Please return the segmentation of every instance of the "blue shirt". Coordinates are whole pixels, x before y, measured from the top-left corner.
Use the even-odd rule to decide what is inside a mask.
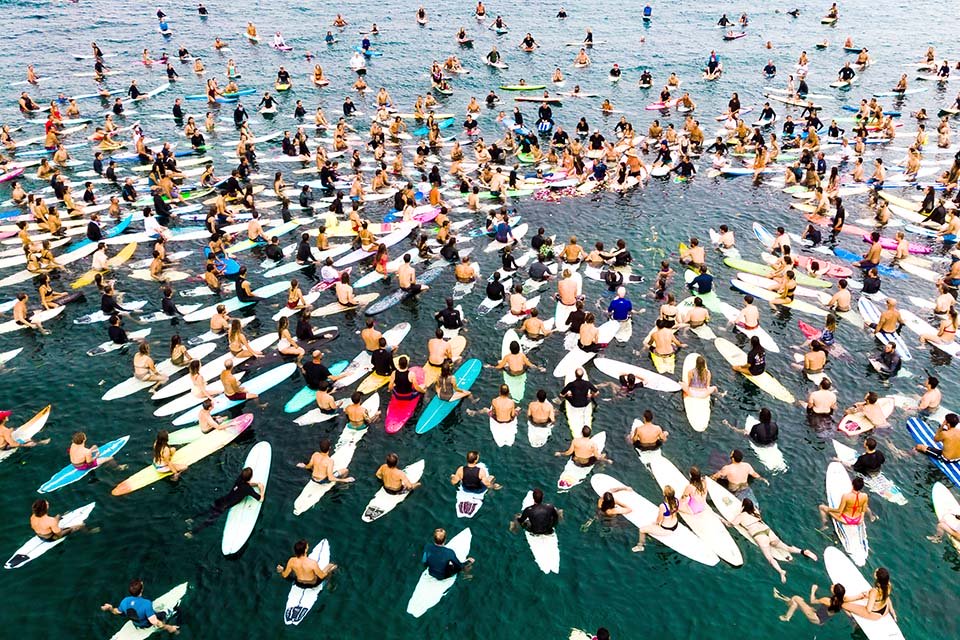
[[[454,551],[445,546],[434,544],[425,547],[422,561],[431,576],[439,580],[447,578],[459,572],[464,567],[463,563],[459,561]]]
[[[138,618],[134,622],[135,626],[142,628],[151,626],[149,619],[157,614],[154,610],[152,601],[142,597],[132,596],[126,596],[120,603],[118,608],[125,617],[128,611],[132,609]]]
[[[700,274],[689,283],[688,287],[691,291],[695,291],[701,294],[706,294],[712,292],[713,276],[709,274]]]
[[[608,312],[611,312],[613,320],[622,321],[628,319],[632,309],[632,304],[630,300],[626,298],[615,298],[610,303],[608,307]]]

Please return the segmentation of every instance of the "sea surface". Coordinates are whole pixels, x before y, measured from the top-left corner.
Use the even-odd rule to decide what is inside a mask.
[[[796,559],[783,586],[755,547],[740,539],[744,567],[696,565],[651,539],[644,554],[631,553],[637,529],[625,523],[583,526],[593,517],[596,497],[587,483],[560,495],[555,489],[570,434],[562,418],[543,449],[530,448],[522,426],[514,447],[497,449],[484,416],[469,417],[461,407],[444,425],[420,437],[410,425],[393,437],[376,425],[360,444],[350,469],[358,482],[336,489],[302,517],[292,516],[292,504],[308,476],[294,464],[307,459],[321,437],[336,438],[341,425],[296,426],[282,404],[302,386],[297,376],[264,395],[267,410],[254,408],[253,432],[192,468],[177,482],[162,482],[123,498],[110,497],[112,486],[149,461],[154,433],[168,427],[144,392],[106,404],[98,398],[131,372],[131,352],[88,358],[83,352],[106,339],[104,325],[74,326],[72,319],[97,308],[95,294],[50,323],[51,336],[16,333],[0,336],[0,349],[26,348],[0,375],[0,407],[13,410],[12,426],[52,403],[47,447],[21,452],[0,466],[0,554],[5,558],[28,538],[30,506],[38,486],[64,465],[70,434],[83,429],[94,443],[131,435],[119,458],[130,470],[105,469],[48,497],[56,513],[96,500],[90,528],[23,569],[0,572],[3,638],[110,637],[122,623],[98,607],[122,599],[130,578],[142,577],[149,598],[189,580],[182,616],[182,638],[566,638],[572,628],[608,627],[614,638],[863,638],[842,615],[816,629],[799,614],[786,625],[771,589],[807,596],[813,583],[830,588],[822,562]],[[355,78],[346,65],[362,29],[376,21],[383,33],[372,42],[384,55],[369,62],[369,86],[386,86],[405,112],[429,86],[429,63],[455,53],[471,73],[457,79],[442,108],[461,114],[468,99],[520,78],[547,83],[554,67],[562,67],[568,83],[609,98],[643,132],[655,116],[680,127],[683,117],[644,110],[671,71],[678,74],[698,105],[696,115],[709,139],[732,91],[747,105],[760,105],[765,84],[783,86],[802,49],[811,56],[810,91],[830,94],[824,119],[844,114],[838,107],[892,87],[902,72],[917,86],[911,66],[930,45],[952,62],[957,57],[955,12],[939,2],[844,2],[836,28],[819,24],[829,2],[761,3],[654,3],[654,22],[640,23],[641,3],[567,1],[568,20],[555,20],[558,2],[489,3],[489,14],[502,13],[511,30],[499,38],[474,20],[472,3],[461,0],[433,5],[427,27],[415,25],[417,3],[350,0],[339,3],[209,1],[210,17],[201,21],[192,2],[163,2],[174,36],[160,37],[152,3],[81,2],[3,2],[4,39],[0,40],[0,85],[22,81],[26,63],[51,80],[28,91],[36,98],[91,91],[89,61],[74,61],[95,40],[111,57],[109,66],[127,71],[107,86],[124,89],[133,77],[145,91],[166,82],[162,65],[147,71],[136,62],[145,47],[155,56],[184,45],[222,79],[225,61],[232,56],[242,73],[242,86],[268,90],[281,63],[294,75],[294,90],[280,98],[281,114],[271,122],[252,117],[257,134],[296,127],[289,115],[300,98],[310,114],[319,103],[332,119]],[[740,424],[765,405],[773,410],[790,470],[755,488],[765,518],[787,542],[821,551],[837,542],[832,530],[820,531],[816,506],[824,501],[824,475],[836,432],[817,433],[808,426],[802,409],[773,401],[729,370],[712,346],[688,335],[689,350],[704,353],[724,396],[715,401],[709,430],[696,434],[685,420],[680,396],[640,391],[624,399],[605,391],[594,416],[595,430],[608,432],[609,473],[656,501],[659,487],[623,439],[633,420],[649,408],[671,433],[665,454],[681,468],[694,464],[713,472],[736,446],[768,477],[743,438],[720,423]],[[610,345],[607,356],[651,367],[640,345],[657,312],[649,290],[661,259],[676,265],[677,243],[725,222],[734,229],[745,258],[757,260],[760,249],[749,228],[754,220],[800,233],[805,222],[775,185],[709,178],[702,163],[700,176],[686,184],[655,180],[623,196],[611,193],[547,203],[528,198],[511,203],[532,227],[543,226],[560,241],[575,233],[585,245],[625,238],[646,281],[629,289],[638,311],[631,343]],[[885,565],[894,579],[893,597],[906,638],[957,638],[960,558],[952,546],[927,542],[936,521],[929,498],[932,483],[947,480],[927,460],[905,454],[912,444],[899,411],[878,435],[888,459],[886,471],[910,499],[904,507],[870,496],[879,520],[868,526],[871,550],[865,572]],[[220,553],[221,522],[186,540],[187,522],[228,489],[253,442],[273,444],[272,472],[260,521],[243,552],[228,559]],[[837,336],[855,361],[832,363],[829,372],[846,407],[868,392],[914,394],[926,370],[940,376],[947,406],[957,406],[957,363],[920,347],[907,367],[916,377],[882,382],[864,358],[879,348],[867,333],[842,322]],[[436,526],[453,534],[470,525],[476,564],[435,608],[418,620],[404,612],[421,570],[420,552]],[[289,586],[274,573],[299,538],[329,540],[338,570],[307,619],[297,628],[284,626],[282,614]],[[522,536],[507,528],[528,489],[539,486],[565,514],[558,531],[562,556],[559,576],[540,573]],[[370,525],[359,518],[378,485],[373,472],[391,450],[405,463],[426,459],[423,487],[391,514]],[[489,496],[476,519],[458,521],[449,477],[470,449],[477,449],[504,489]],[[382,329],[404,320],[415,325],[400,350],[422,360],[436,311],[454,284],[450,273],[415,303],[399,305],[377,319]],[[763,322],[784,351],[768,358],[768,369],[801,398],[811,387],[791,365],[792,346],[803,342],[796,320],[820,321],[794,313],[773,314],[763,306]],[[168,112],[176,96],[202,92],[203,84],[188,65],[174,63],[181,77],[172,89],[137,107],[148,136],[187,144],[171,122],[141,116]],[[480,288],[463,301],[468,317],[468,356],[496,363],[503,329],[494,325],[499,313],[477,318]],[[877,60],[849,93],[827,87],[846,58],[840,44],[848,34]],[[530,373],[524,407],[538,387],[555,394],[561,385],[549,372],[564,352],[556,336],[530,357],[548,373]],[[616,118],[602,118],[598,100],[567,100],[554,116],[569,131],[581,116],[609,135]],[[328,363],[357,355],[362,315],[340,315],[341,337],[324,348]],[[906,114],[923,106],[932,114],[953,99],[950,87],[914,95],[896,106]],[[725,43],[715,23],[722,11],[733,18],[750,8],[748,37]],[[154,324],[150,344],[162,358],[171,335],[193,336],[205,326]],[[265,43],[279,29],[294,50],[285,55],[241,36],[248,19],[255,22]],[[0,105],[0,121],[40,133],[16,111],[17,86],[9,86]],[[574,71],[571,63],[587,27],[605,44],[591,50],[592,67]],[[259,319],[246,330],[251,336],[271,331],[278,298],[247,311]],[[699,72],[712,48],[722,56],[726,71],[719,83],[702,82]],[[904,279],[883,285],[895,295],[933,296],[929,283]],[[154,285],[121,278],[121,290],[160,308]],[[311,86],[304,50],[312,51],[333,84],[320,91]],[[486,368],[474,389],[481,407],[494,395],[501,376]],[[712,256],[721,298],[736,305],[741,297],[722,284],[735,274]],[[498,73],[480,62],[493,44],[503,53],[511,69]],[[351,23],[329,48],[322,39],[338,11]],[[847,199],[848,222],[870,215],[865,195]],[[472,48],[458,48],[453,36],[461,23],[477,40]],[[256,255],[241,255],[255,286],[263,283]],[[644,92],[636,87],[641,67],[652,69],[656,88]],[[531,55],[515,46],[528,30],[542,46]],[[605,304],[609,294],[587,279],[588,302]],[[492,111],[480,117],[487,142],[498,136]],[[476,252],[485,276],[497,266],[495,255]],[[625,70],[620,84],[609,84],[606,72],[616,62]],[[769,58],[781,69],[770,82],[760,72]],[[210,46],[217,35],[230,43],[231,52],[217,53]],[[843,236],[838,243],[855,252],[863,247],[855,236]],[[229,122],[209,142],[236,138]],[[86,115],[106,110],[94,101],[80,103]],[[376,203],[365,212],[376,220],[387,203]],[[85,261],[62,279],[61,289],[86,266]],[[295,165],[263,166],[289,176]],[[217,148],[218,174],[230,168]],[[898,161],[903,151],[885,151],[883,158]],[[528,121],[535,121],[535,105],[524,106]],[[740,334],[718,332],[742,345]],[[797,6],[799,20],[782,13]],[[682,298],[682,281],[670,286]]]

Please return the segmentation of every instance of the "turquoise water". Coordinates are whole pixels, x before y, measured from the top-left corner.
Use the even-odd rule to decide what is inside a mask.
[[[595,496],[587,484],[559,496],[553,489],[564,462],[550,455],[567,444],[562,419],[544,449],[530,449],[522,428],[515,446],[497,451],[483,417],[458,417],[423,437],[408,428],[389,438],[377,427],[360,444],[351,469],[359,482],[339,488],[302,517],[291,516],[292,503],[307,477],[293,465],[307,458],[321,436],[337,435],[339,426],[299,427],[280,408],[301,386],[296,378],[267,393],[268,410],[255,410],[254,433],[192,468],[179,483],[159,483],[125,498],[110,498],[109,489],[148,460],[155,430],[166,427],[142,393],[104,405],[98,396],[129,373],[130,354],[88,359],[83,352],[105,339],[103,327],[79,328],[69,320],[96,307],[93,298],[50,324],[52,336],[4,335],[0,349],[26,348],[4,373],[0,405],[14,410],[17,425],[51,402],[50,446],[19,454],[0,468],[6,490],[0,500],[0,551],[11,554],[28,536],[27,520],[35,489],[65,463],[64,448],[77,428],[99,443],[129,433],[132,440],[120,456],[130,472],[105,471],[50,496],[55,512],[98,501],[89,523],[100,532],[79,535],[26,568],[0,573],[6,628],[33,638],[60,632],[77,637],[107,637],[120,625],[97,606],[120,600],[130,577],[143,577],[151,597],[187,580],[183,638],[328,636],[562,638],[574,627],[608,626],[616,637],[849,637],[852,628],[841,618],[814,630],[800,616],[787,626],[776,619],[782,608],[769,594],[777,579],[755,548],[742,544],[743,568],[697,566],[651,540],[644,554],[630,553],[637,531],[631,526],[579,529],[592,515]],[[133,69],[109,86],[124,89],[133,77],[146,90],[164,82],[162,67],[147,72],[134,63],[142,49],[202,52],[208,69],[220,73],[228,56],[238,61],[244,85],[268,89],[280,63],[292,71],[296,87],[281,99],[281,113],[291,113],[296,98],[335,114],[353,79],[346,66],[358,27],[376,21],[384,32],[373,44],[386,55],[369,63],[368,84],[386,87],[404,109],[427,88],[429,63],[455,52],[473,73],[457,80],[449,109],[459,113],[469,98],[520,77],[543,82],[558,64],[573,84],[609,97],[642,131],[658,113],[642,110],[655,96],[636,89],[637,66],[650,66],[658,83],[675,70],[693,96],[706,135],[734,89],[746,105],[761,100],[763,63],[772,57],[780,68],[779,84],[803,47],[812,58],[810,90],[823,94],[843,60],[839,46],[848,33],[878,60],[848,96],[838,91],[825,115],[842,115],[837,106],[888,88],[930,44],[952,61],[954,34],[938,3],[844,3],[839,27],[821,27],[818,17],[830,3],[797,2],[803,13],[798,21],[766,9],[752,13],[748,38],[725,44],[713,25],[722,10],[735,18],[743,7],[726,1],[704,9],[688,3],[656,5],[654,23],[646,28],[619,3],[565,3],[570,19],[557,23],[555,3],[487,7],[491,15],[501,11],[512,32],[499,38],[477,26],[468,1],[431,9],[427,28],[415,27],[413,1],[389,7],[363,0],[318,9],[287,2],[208,4],[214,15],[201,22],[192,3],[164,4],[174,36],[165,42],[157,32],[153,5],[26,3],[4,4],[8,37],[0,42],[0,82],[21,81],[23,64],[64,79],[29,91],[35,97],[91,90],[89,80],[70,76],[89,67],[65,54],[88,53],[91,39],[122,57],[107,60],[111,67]],[[649,281],[681,240],[725,221],[735,229],[745,256],[755,260],[759,249],[748,229],[754,219],[800,231],[804,221],[787,207],[793,200],[770,185],[708,180],[704,175],[685,185],[656,181],[623,197],[610,194],[555,203],[516,202],[525,221],[563,237],[576,232],[584,245],[624,237]],[[869,527],[871,547],[867,568],[889,567],[902,629],[908,638],[955,637],[956,580],[960,559],[951,547],[926,542],[935,522],[928,491],[941,474],[924,459],[888,456],[887,472],[911,500],[903,508],[872,499],[880,520]],[[607,432],[611,474],[653,499],[659,489],[622,439],[633,418],[649,407],[672,434],[666,454],[682,468],[693,463],[712,471],[730,448],[747,444],[720,424],[722,417],[739,424],[769,400],[726,370],[714,349],[690,336],[689,347],[705,354],[726,397],[716,401],[709,430],[699,435],[688,427],[679,397],[644,392],[600,403],[593,424]],[[420,550],[436,526],[459,532],[448,476],[475,447],[504,486],[471,522],[477,566],[436,608],[417,621],[404,612],[418,578]],[[816,529],[830,442],[807,427],[801,409],[773,403],[789,471],[756,490],[766,518],[787,542],[820,551],[835,538]],[[264,440],[274,445],[272,476],[258,527],[240,557],[224,559],[219,550],[221,523],[187,541],[185,522],[229,487],[253,442]],[[288,586],[273,574],[298,538],[329,539],[340,570],[306,621],[296,630],[281,623]],[[566,514],[560,529],[561,575],[545,576],[535,567],[524,539],[506,530],[527,489],[540,485]],[[371,525],[359,516],[378,486],[372,473],[390,450],[407,462],[426,458],[425,486],[390,515]],[[842,324],[837,338],[858,358],[853,364],[834,362],[830,371],[846,406],[867,391],[913,393],[918,379],[880,383],[862,357],[876,347],[867,335]],[[379,318],[383,327],[407,320],[415,324],[403,350],[419,355],[453,275],[445,275],[417,305],[401,304]],[[501,343],[495,315],[476,319],[471,312],[467,355],[494,363]],[[640,310],[631,344],[610,346],[610,358],[647,361],[632,354],[657,311],[644,284],[630,292]],[[958,379],[951,362],[916,348],[912,372],[936,371],[951,406]],[[176,87],[137,108],[142,114],[167,112],[176,95],[201,92],[202,84],[186,66],[174,63],[182,77]],[[802,560],[789,567],[785,592],[807,595],[810,583],[830,584],[821,564]],[[357,354],[360,318],[340,315],[341,337],[327,348],[329,362]],[[611,44],[592,50],[593,66],[578,72],[569,67],[576,50],[561,43],[581,39],[586,26]],[[247,19],[254,19],[265,41],[278,28],[295,51],[287,54],[249,45],[240,35]],[[554,115],[569,131],[581,115],[608,131],[594,101],[569,101]],[[764,324],[781,346],[801,343],[794,313],[776,317],[763,309]],[[809,388],[784,355],[769,358],[768,367],[799,397]],[[901,109],[934,112],[953,96],[933,90],[907,98]],[[712,47],[723,56],[726,72],[718,83],[700,82],[698,70]],[[310,85],[303,49],[312,50],[333,84],[319,92]],[[879,433],[884,450],[913,445],[897,413],[893,428]],[[321,40],[337,10],[352,22],[330,50]],[[552,339],[531,357],[550,369],[563,354],[559,340]],[[129,299],[148,298],[157,309],[160,301],[150,284],[121,281]],[[496,74],[479,62],[495,43],[512,68]],[[168,121],[143,119],[148,136],[175,140],[179,137]],[[474,390],[484,404],[494,393],[500,377],[485,370]],[[271,331],[273,307],[262,303],[248,335]],[[928,284],[903,281],[884,285],[897,294],[932,295]],[[478,39],[473,49],[457,49],[452,36],[461,23]],[[0,110],[4,123],[20,124],[12,87]],[[530,56],[514,49],[525,31],[531,31],[543,47]],[[153,324],[152,347],[160,353],[176,328]],[[559,388],[548,374],[531,373],[527,390]],[[271,124],[253,118],[257,134],[295,125],[282,115]],[[849,221],[867,215],[863,196],[846,200]],[[609,86],[605,72],[614,61],[626,69],[620,85]],[[209,45],[217,35],[231,43],[230,54],[216,54]],[[605,294],[589,280],[584,284],[591,303]],[[494,136],[492,114],[481,117],[488,140]],[[479,257],[485,275],[494,267],[493,255]],[[720,297],[734,304],[740,296],[721,287]],[[841,245],[859,251],[855,238],[843,237]],[[812,46],[826,37],[832,45],[824,52]],[[178,328],[186,337],[201,331],[193,325]],[[472,310],[480,299],[474,293],[463,305]],[[721,278],[734,274],[714,260]],[[387,209],[372,205],[368,213],[375,218]],[[292,170],[289,163],[262,171]],[[95,100],[80,107],[95,114]]]

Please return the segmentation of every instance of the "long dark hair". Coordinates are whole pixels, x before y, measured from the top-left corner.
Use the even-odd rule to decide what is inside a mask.
[[[161,462],[162,450],[168,446],[169,438],[169,433],[165,430],[160,430],[157,434],[153,449],[153,460],[158,463]]]
[[[879,567],[875,573],[875,587],[879,589],[884,602],[888,599],[891,587],[889,571],[883,567]]]
[[[830,603],[827,608],[830,612],[835,613],[841,611],[844,601],[846,590],[842,584],[837,583],[832,586],[832,594],[830,598]]]
[[[614,508],[616,504],[614,497],[612,493],[608,491],[603,494],[601,498],[600,509],[605,512],[609,510]]]

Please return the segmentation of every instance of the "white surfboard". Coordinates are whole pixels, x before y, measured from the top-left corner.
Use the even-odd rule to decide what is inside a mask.
[[[365,522],[372,522],[384,516],[406,499],[410,492],[405,492],[398,494],[390,494],[381,487],[367,505],[360,519]],[[409,465],[403,469],[412,484],[418,482],[422,476],[426,462],[422,459]]]
[[[946,518],[951,526],[956,529],[960,529],[960,503],[947,487],[939,482],[935,482],[932,488],[932,500],[936,516],[938,521]],[[960,552],[960,540],[950,537],[949,539],[957,551]]]
[[[496,421],[492,415],[489,419],[489,426],[494,440],[498,447],[511,446],[515,443],[518,427],[518,420],[515,416],[509,423],[503,423]]]
[[[627,520],[639,528],[655,522],[658,514],[657,506],[619,481],[606,474],[596,474],[591,479],[591,485],[598,496],[602,497],[605,492],[611,492],[625,486],[628,490],[617,491],[614,495],[632,511],[624,516]],[[669,532],[649,534],[650,536],[690,559],[708,566],[714,566],[721,560],[696,536],[682,523],[678,523],[677,529]]]
[[[284,611],[284,624],[289,625],[299,625],[314,605],[327,580],[323,580],[319,585],[307,589],[294,585],[290,589]],[[323,539],[314,547],[308,557],[316,561],[319,566],[323,568],[330,563],[330,546],[327,539]]]
[[[859,525],[849,525],[833,520],[836,533],[846,552],[857,566],[864,566],[869,552],[869,547],[865,525],[862,520],[866,517],[864,513]],[[826,476],[826,491],[828,504],[833,508],[837,508],[844,494],[852,491],[852,485],[846,470],[840,462],[833,462],[828,465]]]
[[[240,551],[251,535],[258,519],[262,506],[262,502],[248,496],[228,511],[224,528],[221,548],[223,555],[228,556]],[[270,472],[272,450],[269,442],[263,441],[258,443],[252,447],[244,462],[244,468],[249,467],[254,471],[251,480],[263,484],[261,496],[264,496]]]
[[[69,534],[56,540],[47,541],[34,536],[18,549],[4,565],[4,569],[14,569],[19,568],[36,559],[73,536]],[[83,524],[97,504],[93,502],[63,514],[58,526],[62,529]]]
[[[704,543],[708,547],[722,559],[733,566],[742,566],[743,557],[736,543],[723,523],[714,511],[705,503],[701,511],[695,514],[690,512],[686,504],[680,503],[680,516],[687,525]],[[661,489],[668,485],[672,487],[679,500],[689,483],[687,477],[671,462],[662,455],[651,460],[649,467]]]
[[[369,429],[356,429],[346,426],[334,446],[331,458],[335,472],[349,467],[358,444]],[[311,478],[307,482],[304,488],[295,500],[293,510],[294,515],[301,515],[312,507],[339,483],[330,482],[318,483]],[[370,399],[379,399],[378,395],[374,394]],[[363,407],[367,408],[365,402]]]
[[[848,594],[855,594],[867,592],[871,586],[854,564],[843,552],[834,547],[827,547],[823,555],[824,563],[831,582],[845,585]],[[897,623],[891,615],[885,615],[875,621],[855,615],[851,615],[853,619],[860,627],[869,640],[903,640],[904,637]],[[866,598],[855,602],[866,605]]]
[[[408,603],[406,612],[418,619],[431,608],[440,602],[443,597],[454,585],[457,579],[456,575],[440,580],[429,575],[428,571],[424,569]],[[446,546],[454,552],[458,559],[463,563],[468,557],[472,540],[472,533],[468,527],[459,533],[447,542]]]
[[[543,573],[559,573],[560,563],[560,551],[556,530],[550,534],[535,534],[525,531],[525,536],[536,563]],[[528,491],[521,505],[522,510],[534,504],[532,491]]]
[[[552,423],[545,426],[538,426],[529,421],[527,422],[528,432],[528,441],[531,447],[536,448],[543,447],[547,442],[552,431],[552,429],[555,423]]]

